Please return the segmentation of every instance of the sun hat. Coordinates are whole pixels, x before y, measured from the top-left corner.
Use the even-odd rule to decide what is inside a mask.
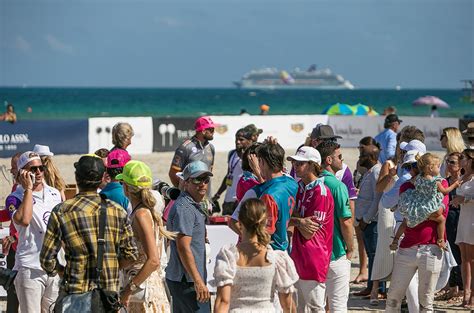
[[[116,180],[121,180],[130,185],[140,187],[144,187],[151,188],[153,183],[152,172],[148,165],[141,161],[131,160],[124,166],[122,173],[116,176]]]
[[[76,175],[81,178],[85,179],[89,181],[100,181],[104,174],[105,170],[105,166],[103,160],[95,154],[87,154],[80,157],[79,161],[74,163],[75,171]]]
[[[470,122],[467,126],[467,128],[461,133],[468,138],[473,138],[474,136],[474,122]]]
[[[412,164],[417,162],[416,158],[417,156],[421,156],[425,154],[424,152],[421,152],[417,150],[408,150],[403,159],[403,165],[408,164]]]
[[[128,162],[131,160],[131,157],[127,151],[123,149],[115,149],[110,152],[107,157],[107,168],[123,168],[126,164]]]
[[[329,125],[318,124],[313,129],[310,136],[313,139],[342,139],[342,137],[340,136],[335,135],[333,128]]]
[[[22,169],[30,162],[34,160],[40,160],[41,162],[40,156],[35,152],[31,151],[27,151],[23,153],[22,153],[18,159],[17,162],[17,167],[18,169]]]
[[[33,149],[33,152],[37,153],[40,156],[54,156],[54,153],[51,152],[49,146],[36,144],[35,145]]]
[[[204,174],[206,174],[209,176],[213,176],[212,172],[209,171],[208,167],[204,162],[200,161],[196,161],[192,162],[187,165],[186,166],[183,171],[183,178],[184,180],[188,180],[190,178],[195,178],[200,176]]]
[[[407,151],[413,150],[417,150],[419,152],[426,153],[426,145],[422,142],[420,140],[414,139],[409,142],[401,142],[400,145],[400,149]]]
[[[195,122],[195,127],[194,125],[195,131],[200,132],[206,129],[210,128],[214,128],[217,126],[219,126],[219,124],[214,123],[210,117],[208,116],[201,116],[203,117],[199,117]]]
[[[308,161],[314,162],[318,164],[321,164],[321,156],[319,152],[319,151],[312,147],[307,146],[303,146],[297,151],[296,155],[292,156],[288,156],[287,159],[289,161],[299,161],[310,162]]]

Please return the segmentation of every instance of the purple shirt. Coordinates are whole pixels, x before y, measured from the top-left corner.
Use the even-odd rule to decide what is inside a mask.
[[[349,199],[352,200],[357,199],[357,190],[355,186],[353,181],[353,177],[352,173],[347,164],[343,163],[343,168],[335,174],[336,178],[346,185],[347,189],[348,189]]]

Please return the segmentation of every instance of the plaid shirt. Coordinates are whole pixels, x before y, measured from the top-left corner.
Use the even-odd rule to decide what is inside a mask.
[[[96,287],[95,283],[97,259],[97,239],[99,231],[99,217],[101,198],[96,192],[84,192],[56,206],[51,213],[40,256],[41,267],[50,275],[55,275],[57,263],[57,253],[63,245],[67,263],[62,281],[63,289],[69,293],[84,293]],[[138,252],[133,237],[133,232],[123,208],[111,201],[107,200],[107,221],[105,233],[105,245],[103,269],[100,278],[100,287],[107,290],[119,291],[119,259],[137,260]]]

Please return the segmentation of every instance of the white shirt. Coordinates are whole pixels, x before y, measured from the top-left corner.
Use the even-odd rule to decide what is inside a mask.
[[[232,178],[232,184],[227,188],[224,200],[224,202],[234,202],[237,200],[236,195],[236,191],[239,180],[243,173],[242,166],[242,161],[234,149],[228,162],[228,172]]]
[[[58,190],[43,183],[43,190],[35,192],[33,192],[33,211],[32,218],[29,225],[25,227],[14,222],[13,218],[14,225],[18,232],[18,244],[16,253],[14,270],[17,270],[21,268],[42,269],[39,258],[47,226],[52,209],[58,204],[62,202],[60,193]],[[23,197],[24,189],[19,185],[17,189],[13,195],[23,202]],[[12,214],[15,215],[16,211]]]

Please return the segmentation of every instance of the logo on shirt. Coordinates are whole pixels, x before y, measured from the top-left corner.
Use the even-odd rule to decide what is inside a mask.
[[[8,209],[10,212],[14,212],[16,209],[15,205],[14,204],[10,204],[8,208]]]
[[[48,225],[48,223],[51,213],[51,211],[48,211],[44,213],[43,216],[43,222],[46,224],[44,225]]]

